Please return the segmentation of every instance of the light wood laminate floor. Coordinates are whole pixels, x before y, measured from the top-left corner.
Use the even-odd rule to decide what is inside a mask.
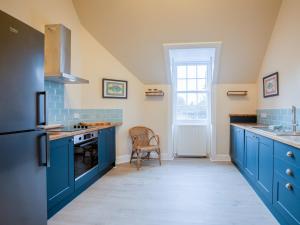
[[[125,164],[119,165],[99,180],[48,221],[48,225],[273,225],[278,224],[271,214],[235,167],[228,163],[213,163],[206,159],[177,159],[173,161],[164,161],[161,167],[155,161],[145,163],[139,172],[133,165]]]

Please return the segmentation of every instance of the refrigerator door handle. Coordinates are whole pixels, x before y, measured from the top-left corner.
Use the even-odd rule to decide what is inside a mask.
[[[42,92],[37,92],[37,124],[38,126],[42,125],[46,125],[46,120],[47,122],[46,117],[46,92],[44,91]],[[41,105],[41,101],[42,103],[43,101],[43,106]],[[42,95],[43,97],[42,101],[41,100],[41,99]],[[41,112],[42,111],[44,112]]]
[[[50,156],[49,139],[49,134],[47,133],[43,133],[40,137],[41,142],[40,153],[40,166],[50,167],[51,163]]]

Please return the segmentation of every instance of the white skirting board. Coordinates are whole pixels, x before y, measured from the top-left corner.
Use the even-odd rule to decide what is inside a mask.
[[[229,155],[225,154],[219,154],[212,156],[211,154],[210,159],[210,160],[214,162],[229,162],[231,161],[231,157]]]
[[[124,154],[126,155],[121,155],[116,157],[116,164],[120,164],[127,163],[130,161],[130,154]],[[162,153],[164,154],[161,154],[161,159],[164,160],[173,160],[174,158],[174,157],[166,153]]]
[[[210,159],[211,161],[216,162],[230,162],[231,160],[230,156],[226,154],[217,154],[219,155],[211,156]],[[127,163],[130,161],[130,155],[128,154],[124,155],[121,155],[116,158],[116,164],[120,164]],[[173,160],[174,158],[174,157],[166,153],[165,153],[163,154],[162,155],[162,160]]]

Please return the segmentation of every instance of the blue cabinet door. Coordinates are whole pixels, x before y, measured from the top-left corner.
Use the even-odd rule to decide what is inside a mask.
[[[110,127],[112,128],[108,128],[108,144],[107,142],[109,155],[108,159],[109,163],[109,164],[114,166],[115,165],[116,157],[116,149],[115,144],[116,146],[115,135],[115,127]]]
[[[231,126],[231,149],[231,158],[234,163],[241,169],[243,169],[244,165],[244,161],[245,141],[245,135],[244,137],[245,132],[244,129],[239,128],[237,127]]]
[[[258,136],[258,160],[257,181],[257,187],[259,190],[266,198],[270,203],[272,202],[273,184],[273,164],[274,166],[273,147],[274,145],[273,140],[264,137]]]
[[[107,133],[106,129],[100,129],[98,133],[98,152],[99,158],[98,156],[99,165],[99,169],[100,171],[106,168],[108,164],[108,162],[107,157],[108,159],[107,152],[107,140],[106,142],[107,137]]]
[[[281,216],[288,222],[284,224],[295,225],[300,225],[300,187],[295,185],[282,177],[281,175],[275,172],[274,185],[274,195],[273,204],[274,208],[281,214]]]
[[[47,185],[48,207],[48,211],[54,207],[58,203],[63,200],[74,192],[74,162],[73,143],[71,138],[65,138],[57,140],[50,142],[50,167],[47,168]]]
[[[230,128],[230,151],[231,161],[234,162],[235,162],[235,127],[231,125]]]
[[[244,165],[246,176],[247,174],[248,178],[254,182],[256,182],[257,178],[258,166],[258,139],[256,135],[250,132],[246,131],[245,136],[245,165]]]
[[[244,130],[240,128],[236,128],[238,129],[235,129],[235,160],[238,166],[242,169],[243,169],[244,165],[244,155],[245,145],[244,134]]]
[[[99,130],[98,141],[99,139],[98,147],[99,145],[98,153],[99,151],[99,158],[100,164],[99,169],[102,170],[108,167],[108,166],[115,165],[116,156],[115,145],[116,144],[115,139],[115,127],[112,127],[108,128]]]

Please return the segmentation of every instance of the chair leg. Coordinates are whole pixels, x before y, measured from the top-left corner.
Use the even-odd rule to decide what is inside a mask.
[[[135,152],[136,151],[132,150],[130,161],[130,165],[131,164],[133,157],[133,156]]]
[[[161,165],[161,153],[159,148],[157,152],[158,153],[159,161],[160,167]]]
[[[137,170],[139,170],[141,166],[141,155],[139,150],[136,151],[137,157]]]
[[[150,153],[152,152],[148,152],[147,155],[147,159],[150,160]]]

